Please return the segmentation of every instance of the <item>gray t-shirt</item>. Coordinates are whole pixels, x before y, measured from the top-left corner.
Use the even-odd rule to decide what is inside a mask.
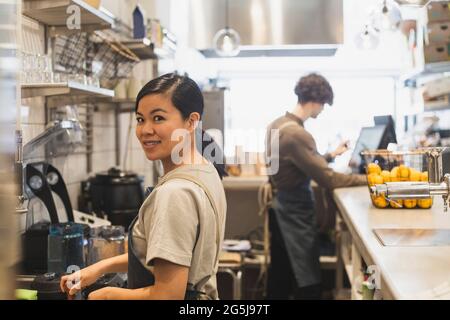
[[[192,284],[196,290],[204,292],[214,299],[218,299],[216,276],[218,264],[216,237],[216,216],[212,206],[204,190],[194,182],[184,179],[174,178],[155,188],[140,208],[138,220],[133,229],[133,244],[139,259],[151,272],[154,259],[159,258],[184,266],[189,267],[188,284]],[[187,174],[199,180],[207,187],[215,202],[218,212],[220,228],[220,248],[223,242],[226,212],[226,199],[222,183],[213,165],[209,164],[196,164],[178,167],[165,175],[164,179],[176,174]]]

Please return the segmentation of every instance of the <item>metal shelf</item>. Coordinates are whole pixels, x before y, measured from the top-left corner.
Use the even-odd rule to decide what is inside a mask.
[[[413,0],[415,1],[407,0],[396,0],[399,4],[405,6],[418,7],[422,7],[428,4],[431,0]]]
[[[425,106],[424,108],[424,112],[428,112],[441,111],[450,110],[450,105],[448,104],[446,105],[439,106],[433,107],[429,107]]]
[[[49,30],[54,34],[68,34],[81,31],[91,31],[105,29],[111,29],[114,25],[114,17],[107,13],[91,6],[82,0],[23,0],[22,13],[27,16],[40,22],[50,27],[55,27]],[[72,30],[67,27],[67,21],[71,14],[72,13],[67,13],[67,8],[72,5],[77,5],[80,9],[80,25],[81,29],[74,29]]]
[[[169,58],[173,57],[173,52],[169,46],[160,48],[154,46],[154,44],[148,38],[139,39],[129,40],[122,41],[122,43],[142,60],[157,59],[162,59]]]
[[[409,87],[416,88],[421,86],[430,81],[436,80],[443,77],[450,76],[450,61],[449,62],[445,62],[429,63],[424,65],[426,66],[422,69],[413,71],[406,76],[404,82],[404,86]]]
[[[427,5],[431,2],[445,2],[449,0],[396,0],[399,4],[405,7],[421,8]]]
[[[102,98],[97,100],[97,102],[102,103],[109,105],[113,105],[119,113],[123,113],[134,112],[135,108],[136,99],[122,98],[110,97],[106,97],[108,98]]]
[[[154,46],[148,38],[142,38],[144,39],[139,39],[124,41],[122,41],[123,46],[124,45],[134,53],[139,59],[144,60],[153,59],[157,59],[158,57],[155,52],[154,50]]]
[[[127,113],[134,112],[135,108],[136,100],[135,98],[131,99],[128,98],[124,99],[113,98],[109,101],[112,103],[116,105],[119,113]]]
[[[117,98],[113,97],[110,101],[111,103],[122,104],[134,104],[136,103],[136,99],[134,99],[136,98],[132,99],[124,98],[126,99]]]
[[[38,84],[25,84],[21,85],[22,98],[27,98],[39,96],[49,97],[50,96],[59,96],[64,95],[90,97],[114,97],[114,91],[112,90],[90,86],[70,81],[66,83]]]

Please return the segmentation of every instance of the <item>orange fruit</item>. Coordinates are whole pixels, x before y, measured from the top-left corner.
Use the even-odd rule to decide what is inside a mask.
[[[429,199],[419,199],[418,202],[418,206],[421,208],[426,209],[431,208],[432,204],[433,203],[432,198],[427,198]]]
[[[420,181],[427,182],[428,182],[428,172],[426,171],[421,173],[421,177]]]
[[[391,182],[395,182],[399,181],[399,167],[395,167],[391,170],[390,175],[390,180]]]
[[[372,173],[370,174],[368,174],[367,177],[367,181],[369,185],[369,186],[373,186],[375,183],[374,181],[376,174]]]
[[[396,200],[391,200],[389,203],[392,208],[402,208],[403,204],[403,200],[399,199],[394,199]]]
[[[381,173],[381,175],[383,179],[384,183],[389,182],[391,181],[390,174],[391,173],[387,170],[383,170]]]
[[[406,166],[404,165],[400,165],[399,168],[399,178],[404,179],[408,179],[410,173],[410,169]]]
[[[410,171],[410,175],[409,177],[410,181],[420,181],[421,179],[421,172],[420,172],[416,170],[411,168]]]
[[[374,178],[374,183],[377,184],[382,184],[384,183],[383,178],[381,175],[375,175]]]
[[[367,172],[370,174],[372,173],[379,174],[381,173],[381,169],[379,165],[375,163],[369,163],[367,168]]]
[[[375,207],[380,208],[384,208],[388,206],[388,202],[387,201],[383,195],[379,195],[381,196],[371,196],[372,200],[372,204],[373,203]]]
[[[412,208],[416,207],[417,203],[417,200],[415,199],[405,199],[403,202],[404,207],[407,208]]]

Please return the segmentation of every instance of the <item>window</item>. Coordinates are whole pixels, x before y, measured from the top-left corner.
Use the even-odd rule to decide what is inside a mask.
[[[230,90],[227,92],[225,116],[225,154],[228,158],[234,155],[236,145],[242,146],[245,152],[263,152],[265,148],[264,143],[265,130],[269,123],[286,112],[292,110],[297,102],[294,92],[294,87],[299,78],[288,77],[266,78],[241,77],[236,79],[231,79],[229,83]],[[334,150],[342,139],[348,139],[354,143],[358,137],[361,127],[373,125],[373,117],[376,115],[395,114],[395,87],[393,78],[380,76],[368,78],[356,77],[328,77],[324,74],[330,82],[334,91],[335,97],[333,106],[325,108],[321,115],[316,119],[309,119],[305,124],[306,129],[314,136],[319,152],[323,153]],[[338,162],[346,163],[351,154],[345,154]]]

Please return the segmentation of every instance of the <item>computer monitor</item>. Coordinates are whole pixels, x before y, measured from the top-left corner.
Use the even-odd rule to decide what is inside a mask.
[[[361,152],[370,150],[374,150],[382,148],[383,140],[386,131],[387,125],[378,125],[371,127],[364,127],[362,128],[358,139],[355,145],[351,159],[349,164],[351,168],[353,173],[364,173],[364,165],[365,165],[361,156]]]
[[[381,125],[385,125],[386,129],[383,138],[379,147],[379,149],[387,149],[389,143],[397,143],[395,127],[395,124],[393,119],[391,115],[384,115],[380,116],[375,116],[374,118],[374,122],[376,126]]]

